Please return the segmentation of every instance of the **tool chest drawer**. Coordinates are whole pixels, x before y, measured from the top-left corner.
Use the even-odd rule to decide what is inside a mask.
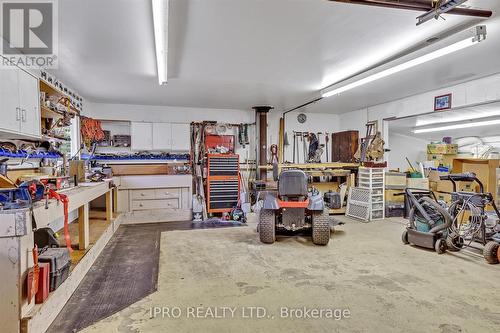
[[[162,199],[160,200],[133,200],[132,203],[132,210],[145,210],[166,209],[178,209],[179,207],[179,199]]]
[[[133,200],[151,199],[155,199],[156,190],[152,189],[140,189],[136,190],[131,190],[131,196]]]
[[[179,188],[165,188],[161,189],[156,189],[155,192],[155,197],[156,199],[173,198],[179,198],[181,195],[181,189]]]

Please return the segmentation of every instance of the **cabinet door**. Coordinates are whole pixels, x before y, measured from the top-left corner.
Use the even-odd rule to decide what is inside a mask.
[[[4,68],[0,69],[0,113],[0,129],[18,133],[20,130],[20,126],[21,112],[19,106],[19,87],[18,89],[19,81],[18,76],[19,68],[4,66]]]
[[[41,121],[39,105],[39,90],[38,79],[27,73],[21,70],[19,72],[19,91],[20,97],[21,119],[21,133],[29,136],[40,137],[41,133]]]
[[[182,152],[189,152],[191,148],[191,144],[190,125],[188,124],[184,124],[172,123],[172,150]]]
[[[153,150],[160,151],[170,151],[172,148],[172,128],[171,123],[153,123]]]
[[[153,142],[152,133],[153,123],[133,122],[131,124],[131,146],[132,150],[152,150],[153,146]]]

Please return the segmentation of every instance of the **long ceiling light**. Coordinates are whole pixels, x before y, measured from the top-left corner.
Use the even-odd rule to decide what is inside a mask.
[[[386,77],[394,74],[414,67],[466,48],[476,44],[485,39],[486,35],[486,26],[478,26],[476,29],[476,35],[432,52],[379,72],[340,87],[329,90],[327,88],[322,91],[322,97],[325,98],[333,96]]]
[[[153,21],[154,27],[154,33],[156,54],[158,78],[160,86],[167,83],[168,45],[168,24],[169,4],[169,0],[152,0]]]
[[[500,124],[500,119],[491,119],[493,120],[488,120],[469,122],[459,124],[455,124],[436,127],[423,128],[419,129],[415,129],[412,131],[416,134],[444,131],[458,129],[460,129],[478,127],[496,125]]]

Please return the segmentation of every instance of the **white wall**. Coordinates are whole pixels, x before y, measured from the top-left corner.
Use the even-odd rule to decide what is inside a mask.
[[[388,167],[392,170],[398,169],[403,172],[408,170],[409,166],[406,160],[406,156],[410,161],[414,168],[418,170],[418,166],[417,162],[425,161],[427,158],[426,154],[428,141],[421,139],[396,133],[390,133],[387,147],[391,151],[387,153]]]

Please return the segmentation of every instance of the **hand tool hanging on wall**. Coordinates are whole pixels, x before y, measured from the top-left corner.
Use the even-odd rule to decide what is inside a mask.
[[[307,140],[309,136],[309,133],[303,132],[301,136],[301,137],[303,140],[303,159],[304,157],[303,163],[307,163],[308,155],[307,144]]]
[[[309,142],[308,157],[307,161],[313,161],[315,157],[316,153],[319,147],[319,141],[316,135],[317,134],[311,133],[309,135]]]
[[[326,162],[329,162],[329,152],[328,148],[329,144],[329,133],[325,132],[325,146],[326,158]]]
[[[297,142],[297,137],[295,131],[293,131],[293,163],[296,163],[296,158],[297,150],[296,152]]]
[[[238,127],[238,141],[241,147],[245,148],[249,143],[248,132],[248,124],[239,124]]]

